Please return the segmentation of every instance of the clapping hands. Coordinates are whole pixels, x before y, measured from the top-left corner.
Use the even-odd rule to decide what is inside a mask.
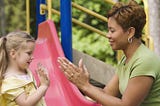
[[[72,63],[64,57],[59,57],[58,60],[59,65],[60,63],[60,68],[64,73],[68,80],[69,80],[76,85],[79,89],[83,89],[84,86],[89,83],[89,74],[86,67],[83,65],[82,58],[79,62],[79,65],[77,66]]]

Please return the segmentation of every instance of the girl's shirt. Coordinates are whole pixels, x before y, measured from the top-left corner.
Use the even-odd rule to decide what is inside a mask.
[[[1,97],[3,102],[2,106],[18,106],[15,101],[16,97],[17,97],[21,94],[25,92],[26,95],[27,93],[27,96],[32,95],[36,90],[36,86],[35,81],[30,71],[27,71],[27,75],[19,75],[11,74],[5,75],[5,77],[3,81],[2,80],[1,94],[2,92]],[[36,106],[46,106],[44,99],[42,98],[37,104]]]
[[[154,82],[153,83],[150,91],[148,95],[145,99],[141,105],[142,106],[160,106],[160,58],[157,56],[145,46],[142,43],[141,45],[136,51],[129,62],[130,63],[125,64],[125,57],[123,57],[118,66],[118,68],[116,72],[118,74],[119,80],[119,88],[122,96],[127,86],[128,82],[129,79],[138,76],[149,76],[154,78]]]

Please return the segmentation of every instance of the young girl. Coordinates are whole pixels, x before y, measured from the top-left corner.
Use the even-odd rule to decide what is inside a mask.
[[[35,85],[34,79],[31,73],[28,69],[28,67],[31,62],[33,58],[32,54],[35,46],[35,40],[27,33],[20,31],[16,31],[18,32],[12,32],[8,34],[8,35],[1,38],[0,39],[0,86],[1,106],[44,106],[46,105],[43,99],[43,97],[45,94],[49,85],[49,79],[48,74],[46,70],[42,65],[38,65],[37,74],[38,72],[40,83],[40,85],[37,89]]]

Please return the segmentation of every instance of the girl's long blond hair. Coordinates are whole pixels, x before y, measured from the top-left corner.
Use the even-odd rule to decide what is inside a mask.
[[[14,31],[16,32],[12,32],[7,35],[0,38],[0,88],[1,88],[3,77],[4,79],[4,75],[6,71],[9,61],[9,53],[11,49],[18,50],[23,46],[24,46],[25,42],[29,42],[30,41],[34,42],[35,41],[33,37],[27,33],[22,31]]]

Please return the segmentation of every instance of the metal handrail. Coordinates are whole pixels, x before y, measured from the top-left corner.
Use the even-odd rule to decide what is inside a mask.
[[[110,0],[104,0],[104,1],[113,5],[114,3],[115,5],[115,2]]]
[[[95,32],[103,36],[104,37],[106,37],[106,33],[103,32],[89,25],[79,21],[80,20],[78,20],[74,18],[72,18],[72,22],[81,26],[85,28]],[[54,9],[52,9],[52,13],[54,13],[58,15],[60,15],[60,12]],[[47,8],[47,6],[43,4],[41,4],[41,9],[46,10]]]
[[[87,13],[93,16],[95,16],[95,17],[100,19],[106,22],[108,22],[108,19],[105,17],[101,15],[99,15],[99,14],[88,9],[77,4],[73,2],[72,1],[72,6],[80,10],[82,10],[82,11]]]

